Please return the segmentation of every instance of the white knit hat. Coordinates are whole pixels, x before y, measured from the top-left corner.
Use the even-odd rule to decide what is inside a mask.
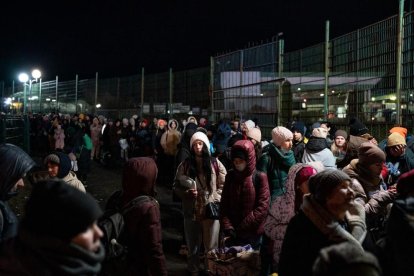
[[[210,152],[210,143],[208,137],[203,132],[197,131],[192,136],[190,142],[190,147],[192,148],[195,141],[198,140],[202,141],[206,145],[209,152]]]
[[[272,131],[272,139],[273,143],[277,146],[279,146],[285,141],[289,139],[293,139],[293,133],[288,129],[282,126],[277,126],[279,127],[275,127]]]
[[[244,122],[244,123],[248,129],[251,129],[255,127],[255,123],[251,120],[248,120]]]
[[[257,142],[261,142],[261,133],[260,129],[256,128],[252,128],[251,130],[250,128],[247,134],[248,137],[253,139],[257,141]]]
[[[318,128],[313,129],[312,134],[313,137],[323,138],[327,138],[328,132],[328,130],[326,128],[320,127]]]

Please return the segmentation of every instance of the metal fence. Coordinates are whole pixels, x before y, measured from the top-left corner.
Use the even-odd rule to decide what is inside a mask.
[[[243,118],[258,118],[260,125],[266,128],[264,135],[268,137],[270,133],[267,129],[278,124],[284,125],[294,120],[301,120],[308,124],[318,121],[327,120],[345,129],[350,117],[358,117],[380,137],[385,137],[387,129],[398,122],[412,130],[414,119],[414,45],[413,13],[407,13],[402,18],[401,74],[398,74],[398,62],[399,16],[394,16],[337,38],[329,39],[329,24],[327,24],[326,41],[310,47],[290,52],[284,52],[282,39],[261,45],[214,57],[211,65],[213,69],[213,112],[215,118],[231,118],[236,115]]]
[[[26,118],[19,116],[12,116],[0,116],[0,143],[10,143],[18,146],[24,149],[28,152],[30,152],[29,143],[28,138],[29,140],[29,125],[27,115]]]
[[[48,113],[54,111],[58,111],[62,113],[89,113],[104,114],[114,118],[119,118],[135,114],[145,116],[149,115],[178,116],[188,116],[188,113],[201,116],[207,116],[210,103],[209,96],[209,80],[210,72],[209,67],[174,72],[170,70],[169,72],[146,75],[143,69],[141,74],[124,77],[100,79],[98,73],[94,79],[79,79],[77,75],[75,80],[65,81],[60,81],[57,76],[55,80],[43,82],[40,80],[31,84],[14,83],[8,87],[4,84],[0,87],[3,100],[2,111],[8,114],[18,115],[23,113],[25,100],[27,104],[26,109],[27,113]]]

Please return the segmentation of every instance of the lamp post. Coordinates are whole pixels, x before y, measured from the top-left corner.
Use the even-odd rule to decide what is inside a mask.
[[[24,92],[24,99],[23,114],[26,115],[27,113],[27,97],[26,86],[28,81],[29,83],[29,93],[30,99],[28,100],[32,100],[31,96],[32,90],[32,83],[38,81],[39,78],[41,82],[41,71],[37,69],[34,69],[31,74],[33,78],[34,79],[29,79],[29,75],[26,73],[20,73],[18,77],[19,81],[23,83],[24,89],[23,94]],[[41,99],[39,96],[39,101],[41,101]]]

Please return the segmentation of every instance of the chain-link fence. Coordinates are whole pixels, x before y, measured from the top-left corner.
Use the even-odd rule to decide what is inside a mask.
[[[209,78],[210,74],[209,67],[175,72],[170,72],[146,75],[143,70],[142,74],[116,78],[100,79],[98,73],[94,79],[78,79],[67,81],[60,81],[57,76],[55,80],[43,82],[39,79],[37,82],[30,80],[27,84],[15,83],[8,87],[3,83],[0,87],[2,99],[2,112],[18,115],[24,113],[24,105],[26,101],[26,113],[47,113],[52,112],[71,113],[89,113],[104,114],[114,118],[119,118],[135,114],[144,116],[153,115],[170,116],[171,113],[176,117],[192,114],[207,117],[210,104],[209,97]]]
[[[414,105],[414,78],[413,13],[408,13],[403,17],[401,59],[401,75],[397,72],[399,16],[395,16],[339,37],[331,39],[313,46],[291,52],[283,52],[283,43],[282,39],[213,58],[213,112],[215,118],[231,118],[236,115],[243,118],[258,118],[260,124],[267,127],[279,124],[286,124],[294,120],[301,120],[308,124],[318,121],[327,120],[345,128],[350,117],[358,117],[373,129],[372,131],[384,138],[387,129],[399,122],[410,129],[413,125]],[[400,110],[400,121],[397,115]],[[400,87],[400,93],[396,92]]]

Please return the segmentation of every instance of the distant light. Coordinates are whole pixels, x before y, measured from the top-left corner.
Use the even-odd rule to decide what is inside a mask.
[[[322,97],[325,95],[322,93],[319,95]]]
[[[41,73],[40,70],[36,69],[35,68],[32,72],[32,77],[36,79],[40,78],[41,77]]]
[[[410,97],[413,97],[413,94],[410,94]]]
[[[49,98],[44,99],[47,101],[51,101],[51,99]]]
[[[396,100],[396,96],[391,96],[390,99],[391,101],[395,101]]]
[[[373,97],[372,96],[371,101],[375,101],[376,99],[377,98]]]
[[[307,99],[305,98],[304,97],[303,102],[307,102]]]
[[[335,93],[335,90],[330,91],[333,93]]]
[[[375,117],[372,117],[371,120],[374,121],[375,119]]]
[[[52,99],[52,102],[56,102],[56,99]]]
[[[301,91],[301,88],[299,87],[298,86],[297,91]]]
[[[20,73],[22,74],[19,74],[18,78],[20,82],[25,83],[29,80],[29,78],[28,74],[24,73]]]
[[[10,105],[12,103],[12,99],[10,98],[6,98],[4,102],[5,105]]]
[[[97,103],[99,104],[96,104],[96,108],[101,108],[101,104]]]
[[[28,100],[34,101],[32,100],[38,100],[38,96],[31,96],[33,97],[29,97]]]
[[[260,96],[264,96],[264,94],[262,93],[260,93]]]

